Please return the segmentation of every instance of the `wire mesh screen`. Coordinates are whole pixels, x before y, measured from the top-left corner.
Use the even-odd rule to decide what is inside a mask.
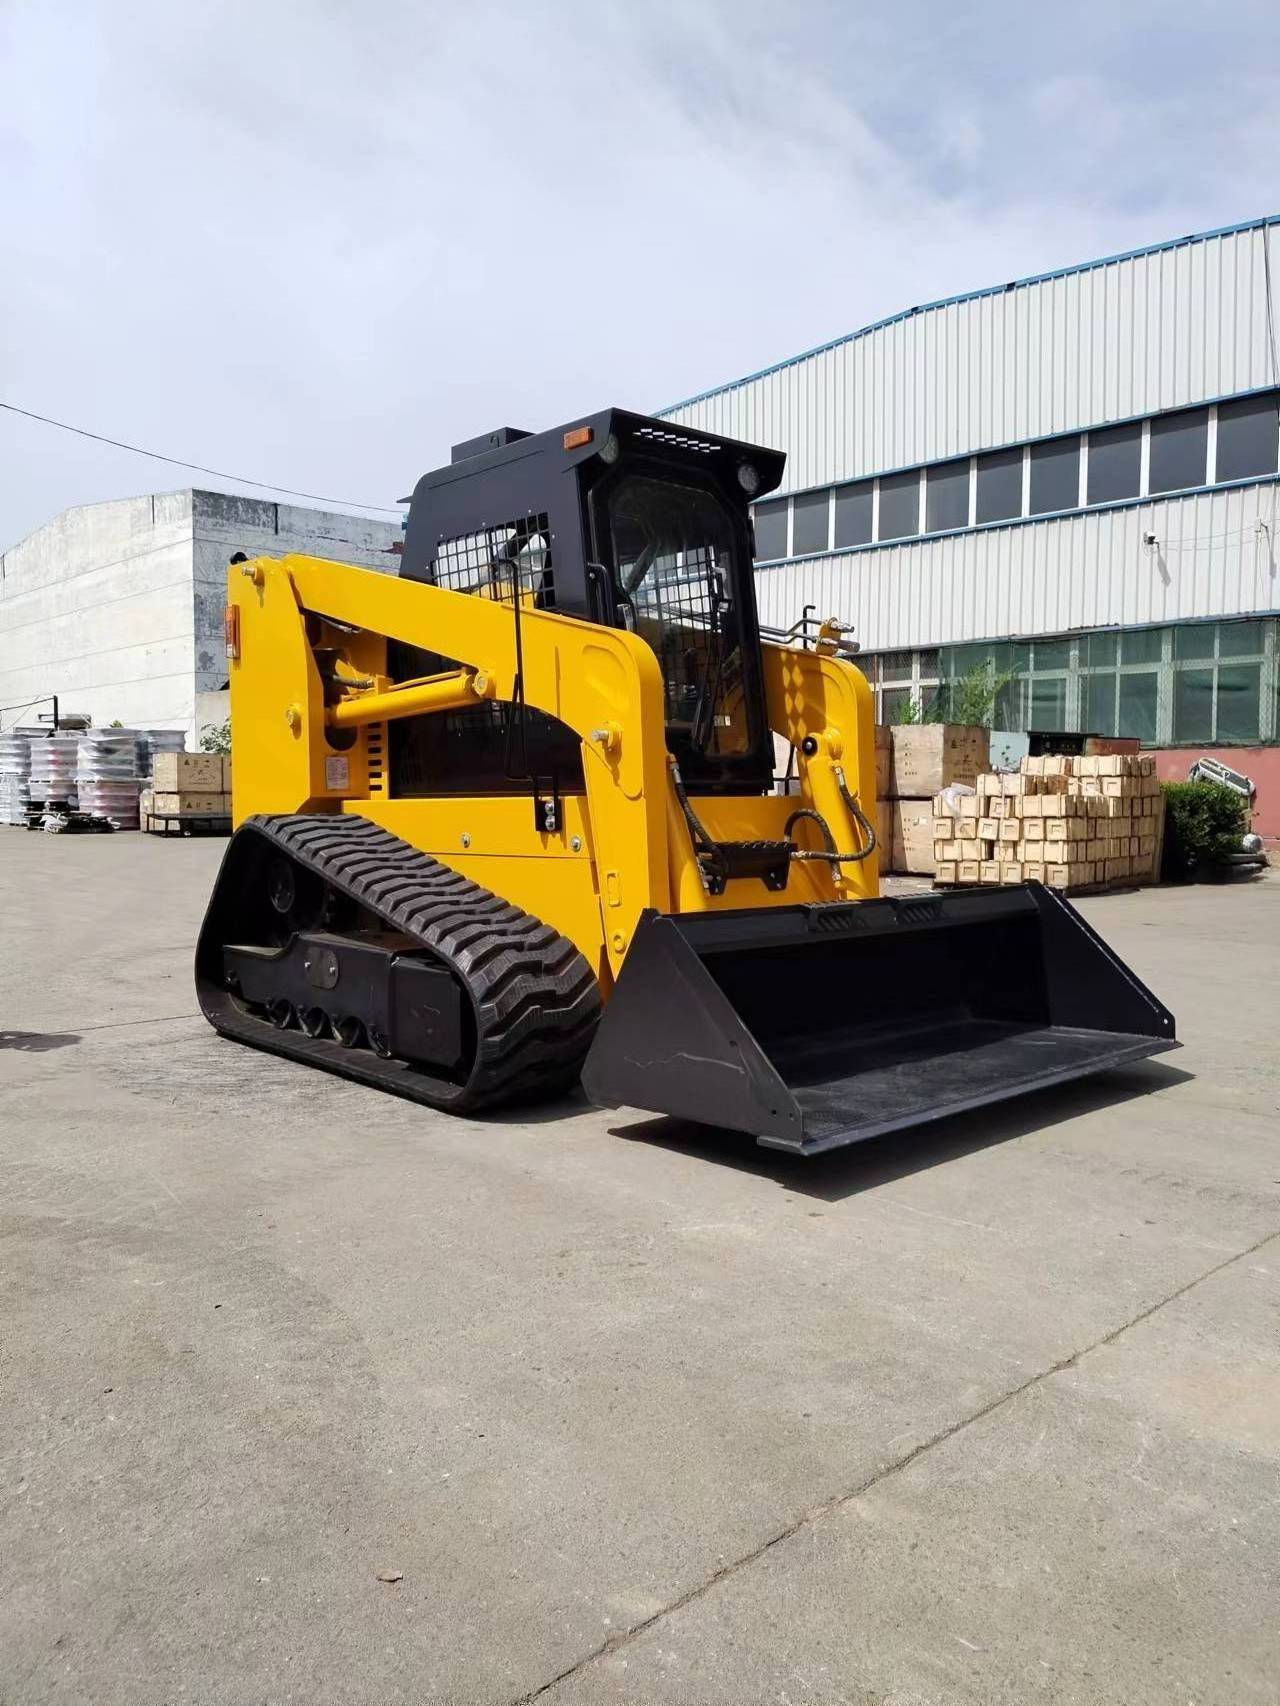
[[[509,603],[518,584],[521,602],[544,608],[555,608],[550,528],[547,513],[531,515],[440,542],[432,571],[433,583],[448,590],[487,597],[495,601]]]
[[[728,683],[724,679],[726,663],[736,676],[736,652],[726,659],[722,623],[724,613],[715,549],[706,546],[684,549],[681,561],[657,561],[632,595],[637,630],[652,642],[662,664],[667,724],[691,729],[704,721],[702,745],[708,737],[714,750],[719,722],[714,701]]]
[[[661,665],[669,737],[675,737],[676,747],[718,757],[747,752],[751,736],[734,604],[733,543],[729,519],[714,497],[703,490],[629,475],[610,493],[609,512],[615,567],[624,618],[651,645]]]

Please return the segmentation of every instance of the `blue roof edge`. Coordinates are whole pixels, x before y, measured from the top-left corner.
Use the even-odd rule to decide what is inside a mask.
[[[1194,244],[1280,225],[1280,212],[1156,243],[997,284],[945,297],[897,312],[787,358],[775,362],[749,374],[706,389],[655,411],[657,418],[663,418],[715,396],[728,392],[867,336],[913,316],[1039,284]]]

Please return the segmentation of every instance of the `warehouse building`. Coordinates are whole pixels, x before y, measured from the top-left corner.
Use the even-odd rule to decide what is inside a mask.
[[[1264,834],[1280,834],[1280,564],[1276,544],[1280,395],[1272,232],[1280,219],[1266,218],[917,307],[663,411],[678,423],[784,449],[789,454],[783,491],[754,508],[761,619],[786,628],[810,605],[853,623],[883,720],[953,709],[963,684],[984,664],[1001,686],[994,720],[1003,728],[1136,735],[1158,752],[1161,775],[1184,776],[1193,757],[1207,752],[1254,777]]]
[[[399,524],[194,489],[70,508],[0,557],[0,700],[5,728],[50,712],[45,702],[23,716],[23,706],[58,695],[60,712],[87,713],[98,726],[117,720],[128,726],[185,729],[194,742],[203,727],[225,719],[227,672],[223,626],[228,558],[234,553],[278,555],[295,552],[395,571],[402,534]]]

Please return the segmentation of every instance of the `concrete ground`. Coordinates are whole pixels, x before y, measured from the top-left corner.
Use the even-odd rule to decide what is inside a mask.
[[[1224,1706],[1280,1701],[1280,977],[1280,882],[1091,898],[1082,910],[1177,1013],[1186,1049],[1159,1062],[805,1165],[671,1123],[568,1104],[503,1120],[460,1122],[217,1040],[193,1010],[191,943],[221,844],[39,836],[0,830],[0,1701],[651,1702]]]

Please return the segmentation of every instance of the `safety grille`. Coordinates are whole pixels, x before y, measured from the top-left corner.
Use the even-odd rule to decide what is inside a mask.
[[[430,578],[436,585],[449,590],[487,597],[498,602],[512,603],[513,587],[519,585],[521,603],[547,609],[555,608],[551,534],[545,511],[440,542]]]

